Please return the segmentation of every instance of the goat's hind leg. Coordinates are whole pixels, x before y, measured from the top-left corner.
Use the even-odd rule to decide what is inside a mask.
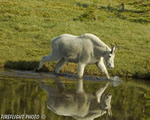
[[[66,62],[65,58],[63,58],[59,60],[55,67],[55,72],[58,73],[59,73],[59,70],[65,65],[67,61]]]
[[[43,56],[41,60],[37,69],[38,70],[40,70],[45,62],[49,61],[53,61],[58,60],[58,58],[54,56],[51,54],[47,56]]]

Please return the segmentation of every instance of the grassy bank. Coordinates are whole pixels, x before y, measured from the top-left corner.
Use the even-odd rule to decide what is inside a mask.
[[[8,68],[18,69],[33,70],[38,64],[42,56],[49,54],[51,50],[51,39],[56,36],[66,33],[77,35],[85,33],[92,33],[96,35],[108,45],[115,42],[119,45],[119,49],[116,55],[115,62],[115,69],[108,72],[112,75],[116,75],[137,78],[150,79],[150,15],[149,8],[150,0],[134,0],[126,1],[116,0],[109,2],[110,1],[90,0],[58,0],[54,1],[50,0],[12,0],[14,1],[6,0],[1,0],[0,3],[1,4],[0,11],[0,66],[4,66]],[[64,72],[76,74],[77,70],[77,65],[68,63],[61,71]],[[96,75],[101,75],[101,73],[94,65],[86,66],[85,74]],[[43,70],[48,71],[54,71],[55,61],[50,63],[46,63]]]

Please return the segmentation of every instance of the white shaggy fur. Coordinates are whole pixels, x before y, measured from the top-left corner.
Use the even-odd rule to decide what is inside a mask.
[[[59,36],[52,39],[52,52],[47,56],[43,56],[43,57],[40,62],[38,69],[39,70],[43,66],[44,62],[49,61],[54,61],[58,60],[58,62],[55,67],[55,72],[58,73],[59,73],[60,68],[61,68],[68,62],[78,63],[78,75],[81,79],[83,77],[84,69],[86,65],[91,64],[96,64],[99,69],[106,75],[107,79],[110,79],[110,77],[105,66],[103,59],[104,58],[107,67],[110,68],[114,68],[114,59],[115,55],[116,47],[112,47],[112,49],[111,49],[95,35],[86,33],[87,34],[79,35],[81,36],[76,36],[68,34],[64,34]]]

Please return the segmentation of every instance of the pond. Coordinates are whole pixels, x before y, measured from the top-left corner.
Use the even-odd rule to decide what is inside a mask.
[[[50,73],[38,73],[30,71],[22,71],[1,69],[0,72],[0,119],[3,120],[17,119],[20,120],[37,120],[35,119],[42,120],[150,120],[150,81],[136,80],[118,80],[111,82],[104,80],[97,80],[96,77],[86,77],[82,80],[83,79],[77,79],[76,76],[60,76]]]

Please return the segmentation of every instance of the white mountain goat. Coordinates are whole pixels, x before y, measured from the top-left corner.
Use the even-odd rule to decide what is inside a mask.
[[[43,56],[39,64],[39,66],[36,70],[40,70],[45,62],[50,61],[54,61],[58,60],[58,62],[55,67],[55,72],[59,74],[59,70],[68,62],[78,63],[78,74],[79,78],[82,78],[83,76],[85,66],[89,64],[96,64],[99,69],[106,75],[107,79],[110,79],[110,77],[104,63],[103,58],[104,58],[106,65],[109,69],[115,68],[114,67],[114,60],[115,54],[117,47],[117,45],[116,45],[110,49],[109,47],[96,36],[92,34],[86,34],[88,33],[77,36],[76,36],[68,34],[64,34],[59,36],[52,39],[52,52],[47,56]]]

